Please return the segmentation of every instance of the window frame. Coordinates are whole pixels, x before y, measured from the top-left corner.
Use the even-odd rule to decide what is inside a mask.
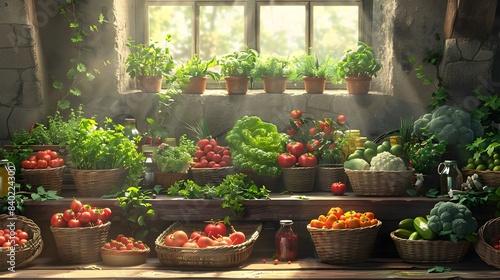
[[[326,5],[330,6],[339,5],[355,5],[359,6],[360,12],[358,15],[358,40],[371,44],[371,39],[373,0],[236,0],[232,1],[228,0],[136,0],[136,26],[135,24],[136,41],[143,43],[149,41],[148,36],[149,32],[148,7],[152,5],[175,5],[192,6],[194,20],[192,30],[192,42],[191,53],[199,53],[200,47],[200,34],[199,29],[200,23],[199,10],[201,6],[214,5],[219,6],[240,4],[244,7],[245,19],[245,44],[250,48],[260,51],[259,40],[259,33],[260,29],[259,18],[259,10],[260,6],[278,5],[304,5],[306,10],[305,14],[306,18],[305,43],[305,51],[312,47],[314,39],[312,33],[313,27],[313,7]]]

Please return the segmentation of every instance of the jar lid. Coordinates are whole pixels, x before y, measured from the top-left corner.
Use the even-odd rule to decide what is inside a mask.
[[[292,225],[293,223],[293,221],[291,220],[280,220],[280,224],[283,225]]]
[[[445,160],[445,162],[444,160],[445,164],[457,164],[457,160]]]
[[[134,123],[137,121],[133,118],[126,118],[125,121],[125,123]]]

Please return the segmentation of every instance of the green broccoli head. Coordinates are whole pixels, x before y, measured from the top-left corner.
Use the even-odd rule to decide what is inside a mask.
[[[429,229],[435,233],[439,233],[442,229],[442,223],[440,220],[439,216],[435,215],[430,217],[429,216],[428,223]]]
[[[414,121],[413,126],[413,133],[419,138],[423,136],[424,131],[428,125],[428,124],[432,118],[432,114],[428,113],[423,115],[418,119]]]
[[[455,203],[451,202],[445,202],[441,204],[440,205],[438,209],[438,215],[442,215],[443,213],[447,213],[451,215],[453,218],[459,211],[459,209]]]
[[[435,204],[427,217],[428,219],[428,225],[431,230],[437,234],[442,235],[449,235],[451,240],[459,240],[464,238],[467,234],[474,233],[477,229],[478,225],[470,210],[465,205],[454,203],[449,201],[445,202],[442,201]]]
[[[439,201],[441,202],[436,203],[433,208],[432,208],[430,212],[430,216],[434,216],[438,215],[438,210],[440,206],[445,202],[443,201]]]
[[[463,239],[468,232],[469,228],[469,225],[466,220],[462,219],[455,219],[452,223],[452,230],[456,235],[457,239]]]

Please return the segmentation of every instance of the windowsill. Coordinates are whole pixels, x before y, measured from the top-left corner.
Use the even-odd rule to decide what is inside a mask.
[[[249,89],[246,94],[232,94],[229,96],[238,96],[266,94],[277,95],[287,94],[290,95],[304,95],[319,96],[324,95],[357,97],[360,96],[374,96],[372,95],[381,96],[388,96],[388,95],[378,91],[371,91],[367,94],[349,94],[346,90],[330,89],[325,90],[325,92],[321,94],[313,93],[315,94],[310,94],[306,93],[303,89],[288,89],[283,93],[265,93],[263,89]],[[184,94],[187,96],[197,96],[201,95],[208,96],[225,96],[229,95],[225,89],[208,89],[202,94]],[[144,93],[136,89],[131,90],[127,90],[122,94],[135,94],[139,93],[144,94],[156,94],[154,93]],[[161,93],[167,93],[163,89]]]

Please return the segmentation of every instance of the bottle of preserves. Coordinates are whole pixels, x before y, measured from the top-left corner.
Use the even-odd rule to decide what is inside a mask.
[[[280,220],[280,227],[275,236],[275,251],[278,261],[293,261],[297,259],[298,251],[298,237],[296,233],[292,230],[293,220]]]
[[[135,142],[134,140],[137,136],[141,135],[140,134],[136,126],[136,120],[133,118],[126,118],[124,122],[124,129],[123,134],[130,139],[130,140]]]
[[[154,163],[152,159],[152,152],[148,151],[149,152],[144,152],[145,158],[146,156],[145,163],[145,172],[143,180],[143,187],[146,189],[150,189],[154,188],[155,184],[155,167]]]

